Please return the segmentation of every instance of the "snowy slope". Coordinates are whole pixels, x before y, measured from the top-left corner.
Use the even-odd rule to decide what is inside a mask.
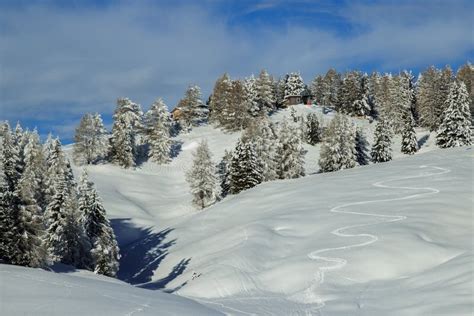
[[[41,270],[0,264],[0,315],[91,315],[131,315],[135,314],[144,315],[222,315],[221,313],[214,311],[188,299],[164,293],[148,291],[134,287],[115,279],[99,276],[87,271],[54,273]]]
[[[184,173],[190,166],[192,153],[201,139],[207,139],[217,164],[226,149],[232,149],[239,135],[225,133],[207,126],[194,129],[191,133],[177,137],[182,143],[180,154],[168,165],[161,167],[148,162],[136,170],[124,170],[111,165],[92,166],[88,169],[101,194],[119,240],[123,256],[119,278],[150,290],[163,290],[187,297],[226,313],[240,315],[291,315],[295,314],[364,315],[468,315],[472,314],[473,274],[472,170],[473,151],[469,149],[435,150],[433,136],[422,130],[417,131],[423,147],[415,157],[406,157],[399,153],[399,139],[395,139],[394,152],[396,161],[328,174],[316,174],[319,146],[307,146],[306,169],[309,176],[301,179],[266,183],[235,196],[231,196],[204,211],[193,209]],[[362,120],[355,120],[358,125],[363,126],[370,142],[375,125]],[[282,110],[271,118],[277,122],[290,112]],[[297,107],[299,113],[315,110],[301,105]]]

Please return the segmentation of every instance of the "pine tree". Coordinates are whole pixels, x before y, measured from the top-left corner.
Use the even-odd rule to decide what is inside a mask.
[[[445,108],[446,108],[442,116],[442,121],[438,130],[436,143],[439,147],[444,148],[462,146],[468,146],[472,144],[472,137],[470,128],[471,126],[471,116],[469,108],[469,98],[465,84],[462,82],[459,83],[453,82],[450,87],[449,95],[446,101]]]
[[[389,126],[385,119],[381,118],[377,124],[374,135],[374,142],[372,146],[371,152],[372,162],[377,163],[390,161],[392,158],[392,150],[391,146],[392,144],[390,127]]]
[[[334,108],[339,104],[338,97],[341,84],[341,77],[339,73],[334,69],[329,69],[324,78],[323,102],[322,103],[324,106],[328,106]]]
[[[456,79],[463,82],[466,86],[467,91],[469,96],[470,104],[471,120],[473,120],[474,118],[474,88],[473,90],[474,84],[474,68],[472,64],[468,62],[464,65],[460,67],[456,75]]]
[[[325,83],[324,82],[324,77],[320,75],[319,75],[314,78],[314,79],[311,84],[311,92],[313,96],[315,102],[320,105],[323,104],[324,96]]]
[[[283,121],[279,132],[276,153],[276,167],[277,177],[280,179],[288,179],[301,177],[305,175],[304,166],[304,158],[305,152],[302,146],[300,131],[290,125],[285,121]]]
[[[228,151],[226,149],[223,157],[221,161],[218,165],[218,172],[220,180],[220,196],[223,197],[227,196],[230,190],[230,165],[232,157],[232,151]]]
[[[190,186],[191,192],[193,195],[193,202],[202,209],[213,204],[217,199],[217,180],[215,167],[212,160],[210,151],[206,141],[202,141],[199,145],[194,155],[193,165],[186,175],[186,178]]]
[[[351,114],[355,114],[354,103],[359,100],[363,100],[362,79],[362,74],[357,71],[348,72],[342,81],[342,84],[339,90],[338,103],[337,110],[342,113]],[[356,105],[361,106],[361,103]]]
[[[109,276],[115,276],[119,266],[119,260],[120,256],[115,235],[106,216],[106,212],[95,188],[92,182],[88,178],[87,172],[84,169],[78,189],[79,195],[78,209],[80,216],[80,221],[84,229],[84,233],[89,242],[90,247],[91,263],[91,267],[95,273],[102,274]]]
[[[211,98],[209,106],[210,110],[209,118],[210,122],[215,123],[222,124],[222,115],[225,108],[230,102],[230,98],[232,91],[232,81],[227,73],[226,73],[216,81]]]
[[[138,145],[142,142],[139,138],[139,134],[143,131],[142,116],[143,114],[138,104],[134,103],[127,98],[119,98],[117,101],[117,106],[113,117],[114,121],[112,129],[110,155],[113,162],[124,168],[129,168],[135,166],[137,156],[139,152]]]
[[[252,117],[256,117],[261,116],[262,112],[259,106],[257,88],[256,84],[256,80],[253,75],[244,80],[244,88],[245,94],[244,99],[246,100],[247,104],[246,109],[247,107],[249,112]]]
[[[277,178],[276,170],[275,151],[276,153],[277,137],[273,124],[266,118],[252,122],[247,128],[243,134],[242,139],[244,142],[248,140],[253,143],[257,155],[262,165],[263,181],[270,181]]]
[[[75,141],[73,149],[73,158],[76,164],[91,164],[106,156],[108,141],[105,128],[99,113],[93,114],[87,113],[82,117],[79,125],[76,129],[74,140]]]
[[[368,165],[370,160],[369,153],[369,144],[361,128],[356,128],[355,140],[356,160],[359,165]]]
[[[290,73],[288,77],[285,87],[285,96],[284,98],[286,99],[291,96],[301,96],[301,94],[305,88],[304,82],[299,73]]]
[[[315,113],[309,113],[306,118],[306,126],[305,130],[306,134],[306,139],[307,143],[314,146],[316,144],[320,142],[321,142],[322,136],[322,129],[320,121]]]
[[[44,181],[45,163],[39,137],[37,132],[28,133],[28,142],[25,147],[24,170],[19,181],[17,189],[19,200],[19,208],[18,212],[19,216],[16,225],[16,231],[18,232],[16,264],[34,267],[39,267],[44,265],[46,261],[46,249],[43,247],[42,236],[44,232],[44,224],[42,216],[43,194],[42,185]]]
[[[65,181],[58,179],[56,185],[55,193],[45,212],[45,217],[47,225],[45,240],[51,262],[60,262],[63,260],[64,254],[68,252],[68,244],[66,234],[66,230],[68,226],[67,219],[67,212],[70,212],[71,203],[70,202]]]
[[[353,127],[350,119],[346,116],[338,113],[330,123],[327,129],[323,139],[319,161],[319,165],[322,172],[329,172],[356,167],[355,166],[357,157],[356,152],[356,146]]]
[[[285,97],[285,91],[286,83],[288,79],[288,75],[281,77],[278,81],[274,83],[275,87],[275,98],[276,106],[280,108],[284,107]]]
[[[159,164],[163,164],[170,161],[171,140],[170,137],[170,122],[169,113],[166,106],[162,100],[160,99],[154,102],[151,108],[147,113],[146,117],[147,131],[147,140],[149,144],[149,158],[153,161]]]
[[[275,102],[273,90],[273,83],[271,78],[266,70],[262,70],[259,75],[259,76],[256,80],[257,100],[259,107],[265,114],[270,112],[274,110],[274,106]]]
[[[255,150],[255,146],[250,139],[245,141],[239,140],[232,156],[230,167],[230,194],[237,194],[244,190],[254,187],[263,181],[263,176],[262,163]]]
[[[7,263],[16,264],[19,252],[17,247],[20,235],[18,228],[18,221],[20,214],[20,199],[18,195],[17,186],[21,177],[20,162],[17,145],[8,124],[7,124],[1,139],[0,156],[0,237],[0,261]]]
[[[404,127],[402,133],[402,137],[401,152],[405,154],[411,155],[418,151],[418,145],[416,133],[414,126],[416,126],[411,112],[407,112],[404,118]]]
[[[184,131],[189,131],[192,126],[197,126],[206,122],[208,118],[209,113],[207,112],[209,111],[203,102],[200,88],[196,85],[190,85],[186,91],[184,97],[179,102],[177,107],[181,110],[182,114],[180,117],[180,123]]]

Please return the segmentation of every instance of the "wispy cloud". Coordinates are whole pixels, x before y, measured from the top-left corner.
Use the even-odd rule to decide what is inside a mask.
[[[160,4],[145,1],[112,3],[102,6],[63,7],[42,4],[7,7],[0,9],[0,119],[37,121],[38,125],[51,124],[68,137],[72,128],[59,126],[63,119],[66,126],[86,111],[97,111],[108,114],[113,110],[115,98],[126,95],[146,106],[161,95],[171,107],[175,105],[189,83],[195,83],[203,87],[204,94],[208,94],[216,78],[225,71],[235,76],[243,76],[258,72],[263,66],[276,75],[292,71],[301,71],[306,80],[332,66],[342,70],[358,67],[378,67],[384,70],[396,70],[406,67],[423,67],[432,63],[458,63],[472,57],[473,47],[471,14],[474,6],[466,1],[405,1],[389,4],[385,2],[353,3],[337,7],[322,3],[313,5],[315,12],[329,12],[351,26],[346,35],[340,35],[346,30],[332,29],[320,24],[292,20],[279,26],[266,27],[262,24],[255,28],[247,28],[245,19],[236,25],[229,23],[230,15],[247,14],[248,10],[242,9],[241,13],[221,10],[214,2],[181,2],[177,5],[169,3]],[[283,6],[285,14],[291,15],[293,11],[286,1],[263,1],[246,7],[263,12]],[[310,3],[301,2],[308,10]]]

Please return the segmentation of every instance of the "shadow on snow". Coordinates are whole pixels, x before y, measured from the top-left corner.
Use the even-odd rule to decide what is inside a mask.
[[[155,290],[165,289],[166,286],[184,272],[191,259],[187,258],[183,259],[173,267],[172,271],[165,277],[159,280],[152,281],[153,272],[158,269],[161,263],[167,257],[169,248],[176,243],[176,239],[167,240],[169,233],[174,230],[170,227],[156,233],[150,228],[143,228],[135,227],[128,219],[112,219],[111,223],[116,235],[119,244],[121,257],[120,262],[120,268],[117,274],[117,278],[129,283],[143,288]],[[163,290],[166,292],[174,292],[186,284],[186,282],[176,288]]]

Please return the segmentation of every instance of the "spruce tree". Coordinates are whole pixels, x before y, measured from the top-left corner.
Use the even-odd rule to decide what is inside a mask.
[[[90,248],[91,269],[96,273],[114,277],[119,268],[119,260],[120,256],[115,235],[106,216],[106,212],[95,188],[92,182],[88,178],[87,172],[84,169],[78,189],[79,196],[78,207],[78,211],[80,215],[80,221],[84,229],[84,233],[89,242]]]
[[[322,129],[320,121],[315,113],[309,113],[306,118],[306,120],[305,125],[306,123],[305,134],[307,143],[314,146],[315,145],[320,142],[321,142],[322,136]]]
[[[139,152],[138,148],[138,144],[141,143],[139,135],[143,130],[142,117],[142,112],[139,105],[126,98],[119,98],[117,101],[117,106],[113,116],[114,120],[111,139],[110,155],[113,162],[124,168],[129,168],[135,166],[137,156]]]
[[[186,175],[186,178],[190,186],[191,192],[193,195],[193,202],[202,209],[215,203],[218,195],[217,192],[217,180],[215,167],[212,161],[210,151],[206,141],[202,141],[199,145],[194,155],[193,165]]]
[[[169,113],[166,106],[162,100],[160,99],[154,102],[151,108],[147,113],[146,117],[147,127],[147,141],[149,144],[149,158],[153,161],[159,164],[169,163],[170,159],[171,142],[170,135],[170,122]]]
[[[76,129],[74,138],[73,153],[73,159],[76,164],[91,164],[105,157],[108,144],[107,133],[103,124],[100,114],[93,114],[87,113],[82,117],[78,127]]]
[[[18,247],[18,243],[20,236],[18,228],[18,221],[20,214],[20,199],[18,193],[17,186],[21,177],[20,160],[17,146],[9,126],[6,125],[3,137],[1,138],[0,157],[0,238],[0,261],[7,263],[15,264],[19,254]]]
[[[468,62],[469,63],[467,63],[460,67],[456,75],[456,79],[463,82],[467,86],[466,87],[469,97],[470,102],[471,122],[474,118],[474,88],[473,90],[474,84],[474,68],[472,64]]]
[[[319,161],[319,165],[322,172],[330,172],[344,169],[353,168],[356,164],[356,146],[353,127],[349,118],[342,114],[337,114],[330,123],[323,138]]]
[[[280,128],[276,150],[276,167],[277,177],[280,179],[288,179],[301,177],[305,175],[304,166],[304,158],[305,152],[302,146],[300,131],[294,127],[290,125],[285,121],[283,121]]]
[[[311,84],[311,92],[313,96],[314,100],[316,104],[321,105],[323,102],[325,85],[324,81],[324,77],[320,75],[319,75],[314,78],[314,79]]]
[[[274,126],[267,118],[263,118],[263,119],[252,122],[243,133],[242,138],[243,141],[249,141],[254,144],[256,153],[262,165],[263,181],[269,181],[277,179],[275,155],[277,143],[277,135]]]
[[[274,110],[275,98],[274,99],[273,84],[272,79],[266,70],[262,70],[256,80],[257,100],[259,107],[264,114],[266,114]]]
[[[40,142],[37,133],[28,133],[28,142],[25,147],[24,170],[19,181],[17,189],[19,200],[19,208],[18,212],[19,216],[16,225],[16,230],[18,233],[16,263],[22,265],[34,267],[39,267],[44,265],[46,261],[46,251],[43,246],[42,237],[44,230],[44,224],[42,215],[43,195],[42,185],[44,180],[45,163]]]
[[[301,94],[305,88],[304,82],[299,73],[290,73],[288,77],[285,87],[285,96],[284,98],[286,99],[291,96],[301,96]]]
[[[232,151],[227,151],[226,149],[224,155],[218,166],[218,168],[217,168],[220,180],[220,197],[224,197],[229,193],[230,189],[230,165],[232,157]]]
[[[230,194],[237,194],[244,190],[254,187],[263,181],[263,174],[262,163],[256,152],[254,143],[249,138],[245,142],[241,140],[238,141],[231,160],[230,169]]]
[[[401,152],[405,154],[411,155],[418,151],[418,143],[416,133],[414,126],[415,126],[414,120],[411,112],[407,112],[405,116],[404,123],[404,127],[402,133],[402,137]]]
[[[244,80],[244,90],[245,94],[244,99],[246,100],[247,104],[246,109],[247,107],[249,112],[252,117],[256,117],[261,116],[262,112],[259,106],[257,88],[256,84],[256,80],[253,75]]]
[[[323,102],[321,103],[325,106],[328,106],[334,108],[339,104],[338,97],[341,84],[341,77],[339,73],[334,69],[329,69],[325,75],[324,79]]]
[[[385,119],[381,118],[378,122],[374,134],[374,140],[371,151],[372,162],[377,163],[390,161],[392,158],[392,150],[391,145],[392,147],[391,132],[390,127]]]
[[[232,81],[227,73],[226,73],[217,80],[214,86],[209,106],[210,110],[209,119],[211,123],[216,123],[220,125],[222,124],[222,115],[225,108],[230,102],[230,98],[232,91]]]
[[[67,234],[66,229],[68,228],[67,217],[67,212],[70,212],[71,203],[67,190],[65,179],[57,179],[55,193],[45,212],[45,218],[47,226],[45,240],[51,262],[61,262],[65,254],[68,253],[68,244],[66,234]]]
[[[358,127],[359,128],[356,128],[355,140],[356,160],[359,165],[368,165],[370,160],[369,153],[369,144],[364,134],[362,129]]]
[[[208,118],[209,113],[207,108],[203,102],[200,88],[196,85],[190,85],[186,91],[184,96],[179,102],[177,107],[181,110],[180,123],[184,131],[189,131],[192,126],[197,126],[206,122]]]
[[[472,144],[471,123],[471,116],[469,108],[469,98],[465,84],[462,82],[453,82],[450,87],[449,95],[448,95],[445,106],[445,110],[442,116],[442,121],[438,130],[437,135],[436,142],[439,147],[444,148],[462,146],[468,146]]]

